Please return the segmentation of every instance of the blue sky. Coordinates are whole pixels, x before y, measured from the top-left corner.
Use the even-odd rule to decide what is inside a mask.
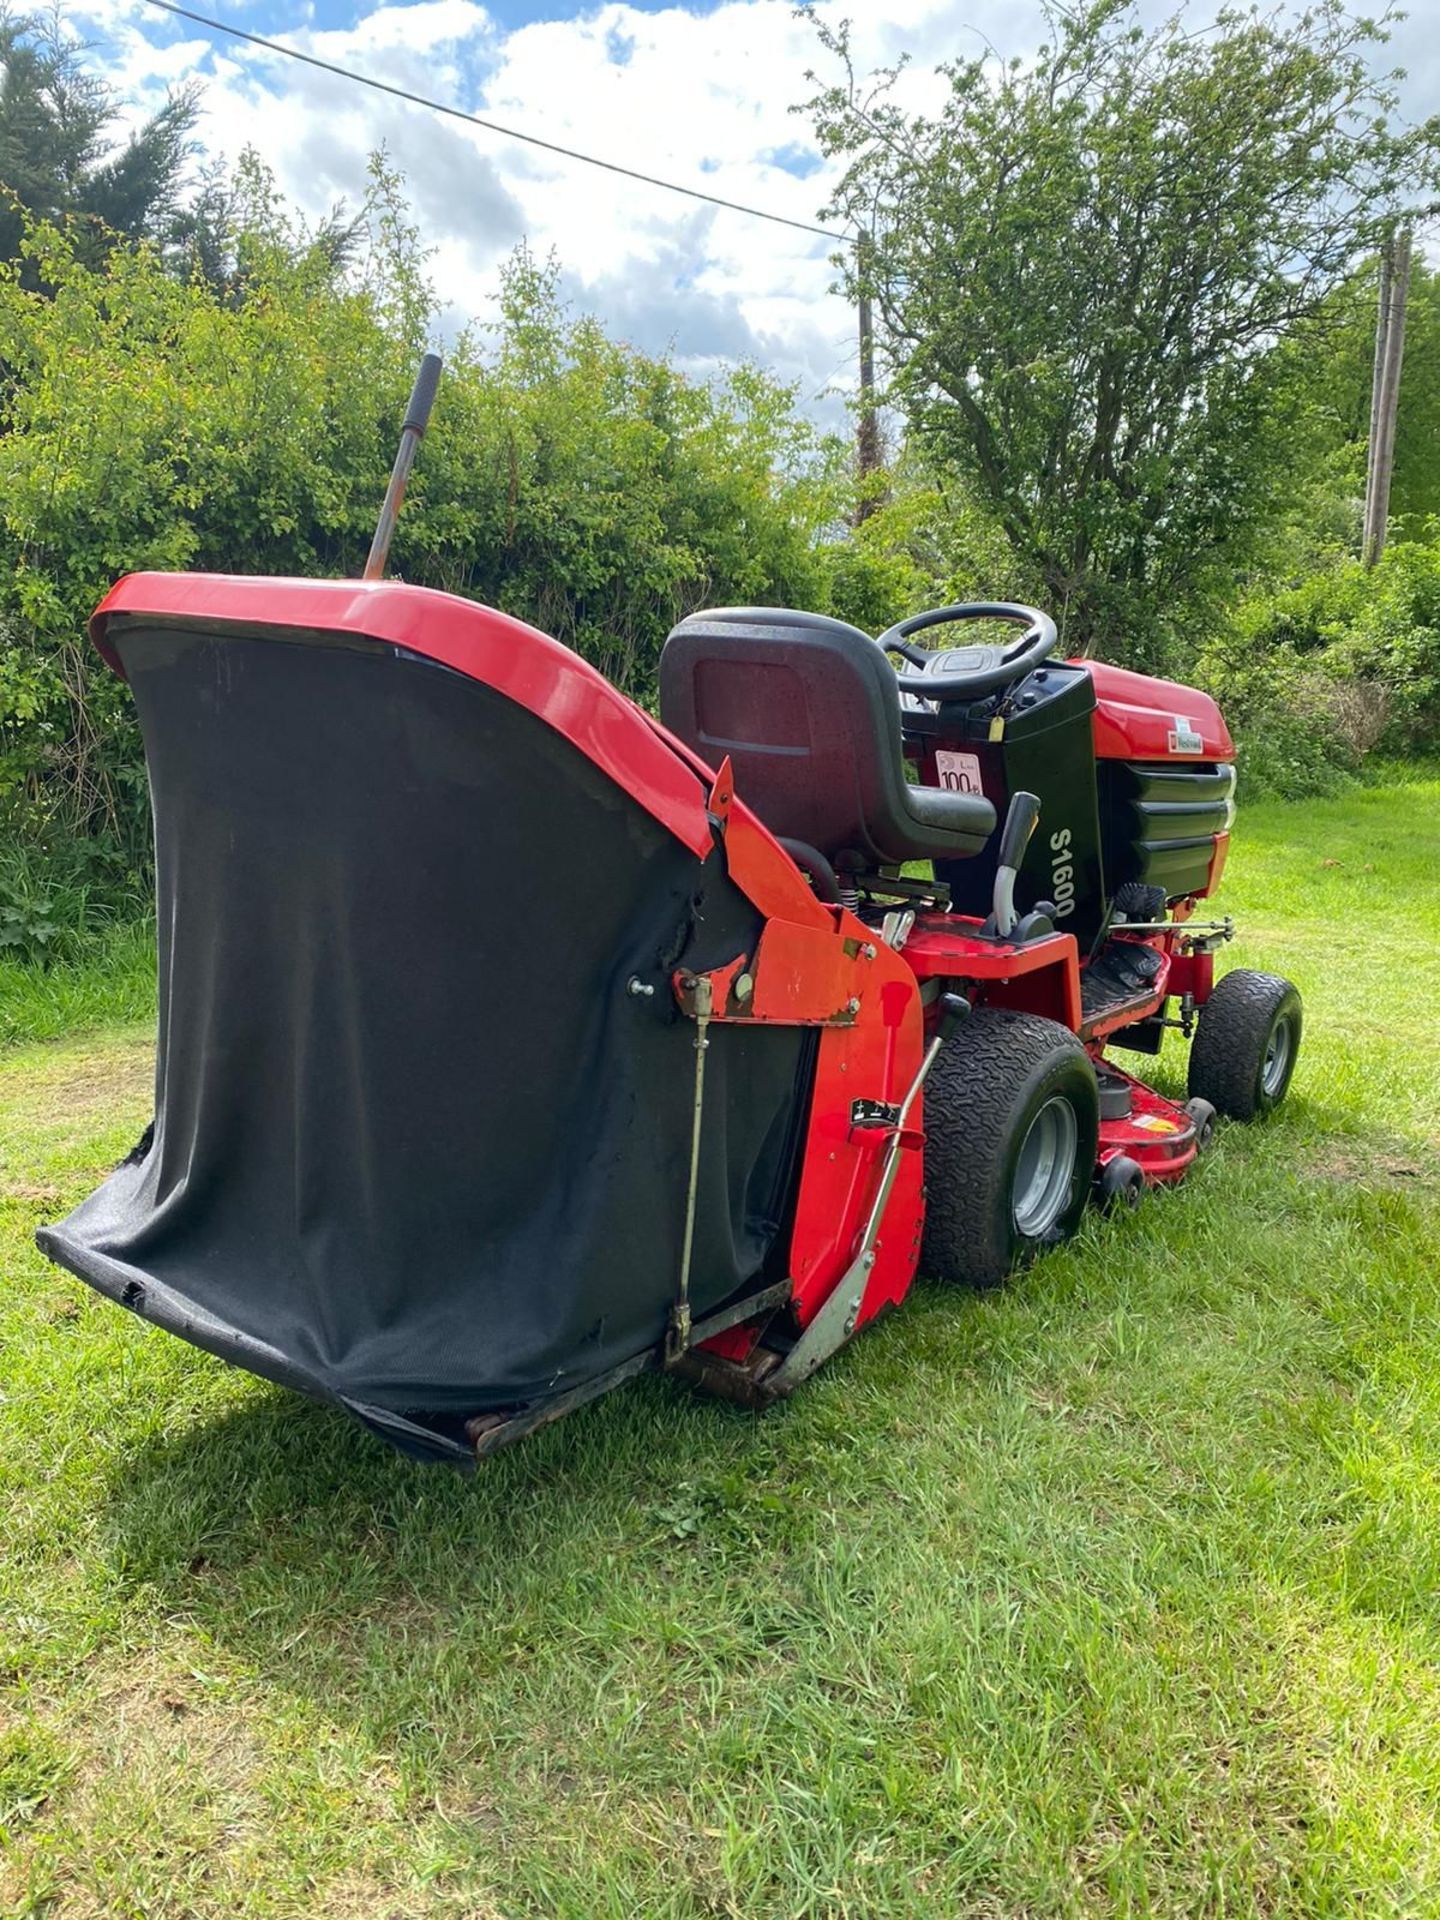
[[[198,78],[205,89],[200,137],[208,154],[231,158],[254,145],[292,201],[311,218],[364,194],[367,154],[382,142],[406,176],[449,328],[486,314],[503,260],[521,240],[558,254],[572,299],[648,350],[672,350],[699,375],[734,357],[752,357],[794,382],[816,416],[841,425],[855,374],[854,320],[837,294],[827,241],[721,211],[555,158],[207,34],[134,0],[69,0],[67,15],[103,48],[113,84],[136,115],[154,108],[169,85]],[[586,6],[543,0],[196,0],[201,10],[463,108],[670,179],[809,222],[824,202],[829,171],[791,107],[811,92],[805,70],[820,61],[814,33],[786,0],[605,0]],[[1043,26],[1034,0],[819,0],[822,13],[851,16],[865,66],[913,57],[902,87],[913,105],[936,99],[935,62],[989,42],[1007,56],[1031,52]],[[1415,0],[1389,51],[1411,70],[1405,105],[1415,116],[1440,108],[1440,0]],[[1147,18],[1168,11],[1168,0],[1140,0]]]

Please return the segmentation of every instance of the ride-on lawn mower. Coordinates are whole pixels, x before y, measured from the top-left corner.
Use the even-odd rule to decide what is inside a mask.
[[[1114,1202],[1183,1177],[1221,1114],[1250,1120],[1285,1097],[1302,1031],[1296,989],[1268,973],[1212,971],[1231,926],[1194,913],[1219,882],[1232,814],[1233,744],[1208,696],[1106,665],[1057,659],[1051,619],[1019,605],[947,606],[873,638],[832,618],[778,608],[724,609],[683,619],[663,650],[658,721],[546,634],[480,604],[401,584],[140,574],[122,580],[94,615],[94,642],[132,688],[144,736],[155,813],[160,985],[156,1121],[129,1159],[40,1245],[100,1291],[215,1354],[343,1406],[402,1449],[431,1458],[481,1455],[653,1365],[758,1407],[788,1394],[855,1332],[902,1299],[917,1273],[984,1287],[1073,1231],[1092,1195]],[[1170,1027],[1194,1033],[1185,1107],[1116,1066],[1111,1048],[1153,1055]],[[1019,627],[1011,643],[963,644],[972,621]]]

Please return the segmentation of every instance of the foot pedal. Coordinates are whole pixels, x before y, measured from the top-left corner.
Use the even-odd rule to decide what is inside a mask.
[[[1091,1021],[1104,1017],[1107,1012],[1148,996],[1164,963],[1162,955],[1152,948],[1129,940],[1114,940],[1107,945],[1082,975],[1082,1016]]]
[[[1137,993],[1148,988],[1161,970],[1163,958],[1154,948],[1127,941],[1116,943],[1108,949],[1103,957],[1109,971],[1115,979]]]

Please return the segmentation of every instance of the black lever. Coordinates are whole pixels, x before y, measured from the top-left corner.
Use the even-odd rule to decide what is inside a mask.
[[[1039,819],[1041,801],[1033,794],[1022,789],[1012,796],[1003,827],[998,854],[998,865],[1018,869],[1021,864],[1030,838]]]
[[[1040,814],[1040,801],[1034,794],[1021,790],[1012,794],[1002,831],[992,898],[992,914],[984,930],[1003,940],[1008,940],[1014,931],[1016,919],[1014,893],[1019,868]]]

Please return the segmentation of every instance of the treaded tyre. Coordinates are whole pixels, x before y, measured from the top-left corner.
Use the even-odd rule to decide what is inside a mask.
[[[972,1015],[938,1057],[925,1088],[927,1206],[920,1270],[936,1279],[983,1288],[997,1285],[1018,1265],[1073,1233],[1083,1213],[1095,1171],[1100,1101],[1093,1063],[1073,1033],[1039,1016],[983,1008]]]
[[[1238,968],[1224,975],[1202,1007],[1189,1059],[1188,1090],[1191,1097],[1206,1100],[1222,1115],[1247,1121],[1269,1114],[1286,1096],[1295,1067],[1303,1028],[1302,1002],[1297,988],[1282,977]]]

